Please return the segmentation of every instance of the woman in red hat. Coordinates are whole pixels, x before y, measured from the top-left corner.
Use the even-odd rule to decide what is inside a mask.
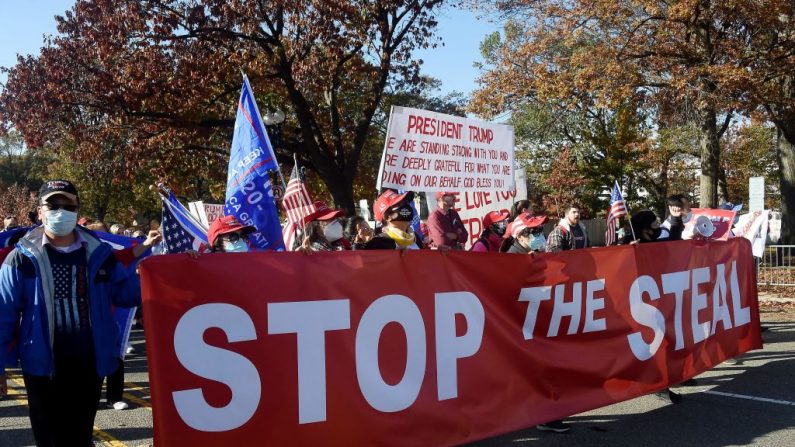
[[[373,207],[375,219],[382,223],[382,231],[366,244],[365,249],[418,249],[423,247],[421,241],[417,240],[411,226],[414,214],[409,202],[414,198],[413,192],[399,193],[393,190],[387,190],[378,197]]]
[[[527,213],[519,215],[508,227],[506,231],[506,238],[501,247],[501,251],[509,253],[520,254],[528,254],[532,252],[542,252],[546,250],[546,244],[543,232],[543,225],[547,220],[547,216],[538,216],[534,217]]]
[[[300,250],[305,252],[350,250],[351,246],[349,242],[344,236],[344,227],[341,221],[345,214],[343,210],[329,208],[325,202],[319,201],[314,202],[315,211],[304,219],[304,230],[306,233]]]
[[[255,227],[241,224],[234,216],[222,216],[214,221],[210,226],[208,232],[209,252],[246,252],[250,251],[248,244],[248,235],[256,231]]]
[[[484,216],[483,221],[483,230],[478,240],[472,246],[470,251],[477,252],[499,252],[503,240],[503,236],[506,232],[507,222],[510,214],[506,211],[491,211]]]

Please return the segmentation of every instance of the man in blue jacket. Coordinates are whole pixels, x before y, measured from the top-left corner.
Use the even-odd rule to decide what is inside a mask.
[[[69,446],[86,447],[92,445],[93,423],[100,397],[102,380],[119,366],[115,346],[120,336],[110,306],[130,307],[140,305],[140,287],[137,276],[129,274],[122,264],[114,257],[112,248],[89,232],[76,225],[79,206],[78,192],[71,182],[64,180],[53,180],[45,183],[40,190],[38,212],[42,225],[24,236],[0,268],[0,346],[6,346],[16,335],[28,401],[31,424],[37,446]],[[0,366],[6,363],[6,358],[0,358]]]

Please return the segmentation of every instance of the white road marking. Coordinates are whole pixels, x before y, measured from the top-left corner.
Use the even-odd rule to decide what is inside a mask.
[[[755,401],[769,403],[784,405],[789,406],[795,406],[795,402],[783,400],[779,400],[760,397],[741,394],[729,393],[711,390],[705,390],[704,393],[722,396]]]

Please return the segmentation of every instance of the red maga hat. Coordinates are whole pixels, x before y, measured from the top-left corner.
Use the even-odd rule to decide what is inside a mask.
[[[210,246],[213,246],[217,237],[240,230],[242,234],[247,234],[255,232],[256,228],[253,226],[241,224],[234,216],[222,216],[214,221],[210,226],[208,232],[208,241]]]
[[[327,221],[339,217],[344,217],[346,211],[339,209],[334,209],[329,207],[325,202],[321,201],[314,201],[315,211],[304,218],[304,225],[312,221]]]
[[[515,237],[523,230],[526,228],[534,228],[542,226],[548,220],[548,216],[532,216],[528,213],[522,213],[516,217],[516,219],[510,224],[506,230],[504,237],[510,236]]]
[[[487,228],[493,224],[499,222],[506,220],[511,216],[507,211],[491,211],[484,216],[483,221],[483,227]]]
[[[393,190],[386,190],[378,197],[373,206],[375,221],[383,221],[386,211],[405,200],[409,201],[413,199],[414,195],[413,192],[399,193]]]

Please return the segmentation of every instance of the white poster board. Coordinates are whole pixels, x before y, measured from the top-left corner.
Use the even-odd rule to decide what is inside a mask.
[[[426,192],[443,190],[464,192],[487,191],[515,191],[514,172],[514,134],[512,126],[393,105],[391,112],[388,129],[377,182],[377,189],[386,188]]]
[[[762,211],[764,210],[764,177],[749,177],[749,212]]]
[[[465,227],[469,234],[469,238],[466,244],[466,249],[470,248],[473,242],[477,241],[483,229],[482,218],[491,211],[510,211],[515,201],[527,199],[526,175],[524,169],[518,168],[515,172],[516,191],[508,192],[490,190],[492,191],[464,192],[454,194],[456,198],[454,209],[458,212]],[[430,214],[438,207],[433,193],[427,195],[427,207]]]
[[[224,204],[206,204],[201,201],[197,201],[195,202],[189,202],[189,212],[195,217],[207,228],[218,218],[224,215]]]

